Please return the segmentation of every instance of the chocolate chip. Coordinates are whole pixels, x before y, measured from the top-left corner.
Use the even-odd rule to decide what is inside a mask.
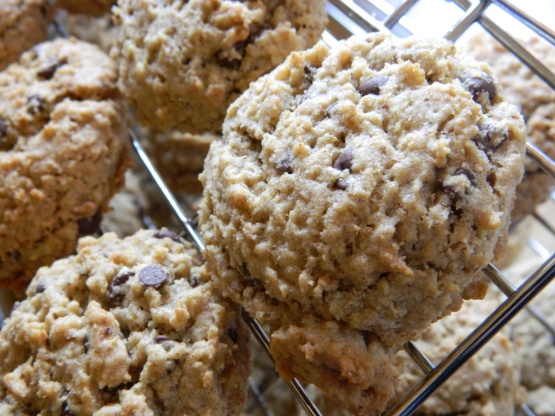
[[[194,274],[190,276],[189,281],[190,284],[193,288],[198,286],[200,282],[200,277],[196,274]]]
[[[480,97],[483,93],[487,93],[490,102],[495,98],[496,94],[495,85],[492,79],[488,76],[484,74],[484,77],[470,77],[464,80],[463,85],[472,95],[474,101],[478,102]]]
[[[287,156],[276,165],[276,169],[282,172],[292,174],[293,172],[293,165],[294,159],[292,154],[288,154]]]
[[[17,142],[17,138],[12,135],[8,135],[8,122],[5,120],[0,118],[0,151],[6,151],[10,150],[14,147]]]
[[[35,294],[39,294],[44,292],[45,291],[45,287],[42,282],[39,282],[36,287],[35,292]]]
[[[131,276],[132,277],[134,274],[134,272],[129,271],[118,275],[114,277],[110,283],[109,289],[111,293],[113,291],[115,287],[120,286],[127,282]]]
[[[467,169],[463,168],[458,168],[454,171],[453,176],[463,175],[467,176],[467,177],[472,184],[475,178],[475,177],[473,173]]]
[[[353,154],[353,150],[349,148],[348,148],[336,159],[332,167],[339,170],[343,170],[347,169],[350,171],[352,167]]]
[[[477,135],[474,136],[472,140],[474,141],[479,149],[485,152],[488,156],[494,151],[499,149],[508,139],[507,135],[502,133],[500,134],[494,130],[491,126],[487,125],[483,125],[478,127],[479,131]]]
[[[170,340],[170,338],[164,335],[159,335],[154,338],[154,340],[157,344],[158,343]]]
[[[87,353],[90,347],[90,343],[88,335],[84,338],[83,346],[85,351],[85,353]]]
[[[169,276],[167,272],[159,265],[151,265],[143,268],[139,274],[139,279],[145,286],[149,287],[153,287],[157,289],[161,287],[165,283]]]
[[[235,327],[230,327],[227,332],[228,337],[234,342],[232,343],[236,343],[238,339],[238,333]]]
[[[35,94],[30,96],[27,101],[27,112],[31,115],[35,115],[44,111],[45,109],[45,102],[43,98],[38,95]]]
[[[378,77],[371,78],[364,81],[359,85],[358,91],[363,97],[370,94],[375,95],[379,95],[381,88],[388,82],[388,77],[384,76],[376,76]]]
[[[168,238],[176,242],[181,242],[179,235],[174,232],[167,229],[162,229],[156,231],[153,236],[156,238],[161,239]]]
[[[7,136],[8,126],[7,121],[3,119],[0,118],[0,139]]]
[[[334,183],[334,187],[341,190],[347,190],[348,188],[348,184],[345,180],[341,179],[339,179]]]
[[[448,185],[442,185],[443,192],[447,194],[454,204],[456,204],[461,198],[461,197],[455,190],[452,186]]]
[[[125,295],[122,293],[116,293],[117,289],[116,288],[124,284],[128,281],[130,277],[134,275],[134,272],[128,271],[118,275],[112,279],[109,285],[109,295],[110,307],[115,307],[120,306],[125,298]]]
[[[53,77],[57,70],[59,68],[65,64],[62,62],[57,62],[38,70],[37,73],[37,77],[42,80],[49,80]]]
[[[99,229],[102,218],[103,217],[99,209],[91,218],[81,218],[77,220],[78,229],[80,234],[84,235],[88,235],[96,233]]]

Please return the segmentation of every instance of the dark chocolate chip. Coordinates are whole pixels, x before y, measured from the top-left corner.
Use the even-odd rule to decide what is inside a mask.
[[[370,94],[375,95],[379,95],[381,88],[388,82],[388,77],[384,76],[376,76],[378,77],[371,78],[364,81],[359,85],[358,91],[363,97]]]
[[[238,333],[235,327],[230,327],[227,332],[228,337],[234,342],[232,343],[236,343],[238,338]]]
[[[91,218],[81,218],[77,220],[77,224],[79,229],[79,233],[83,235],[88,235],[96,233],[99,230],[102,219],[102,214],[99,209]]]
[[[122,285],[128,281],[130,277],[134,276],[134,272],[129,271],[118,275],[114,277],[110,283],[109,289],[111,293],[113,291],[115,287]]]
[[[480,97],[483,93],[487,93],[490,102],[495,98],[496,92],[495,85],[493,81],[489,76],[485,75],[484,77],[470,77],[464,80],[463,84],[466,89],[471,93],[474,101],[478,102]]]
[[[476,143],[477,147],[484,152],[489,155],[494,151],[499,149],[509,139],[504,133],[503,135],[497,134],[496,136],[494,129],[487,125],[479,126],[479,131],[472,140]]]
[[[35,294],[39,294],[44,292],[45,291],[45,287],[43,283],[41,282],[39,282],[36,287],[35,292]]]
[[[0,119],[0,139],[1,139],[7,136],[8,128],[8,126],[7,121],[1,118]]]
[[[125,298],[125,295],[122,293],[116,293],[116,288],[124,284],[128,281],[130,277],[134,275],[134,272],[129,271],[118,275],[113,278],[109,285],[109,301],[110,307],[115,307],[120,306]],[[121,292],[121,290],[118,291]]]
[[[179,235],[174,232],[167,229],[160,229],[162,230],[158,230],[154,233],[154,237],[159,239],[168,238],[176,242],[181,242]]]
[[[448,185],[443,185],[442,188],[444,193],[446,193],[452,201],[452,202],[456,204],[461,198],[461,197],[455,190],[452,186]]]
[[[90,347],[89,337],[87,335],[84,339],[83,345],[85,352],[86,353],[87,353]]]
[[[345,180],[341,179],[339,179],[334,183],[334,187],[341,190],[347,190],[348,188],[348,184]]]
[[[14,147],[17,142],[17,137],[8,134],[8,121],[0,118],[0,151],[6,151],[10,150]]]
[[[170,340],[170,338],[164,335],[159,335],[154,338],[154,340],[157,344],[158,343]]]
[[[45,102],[43,98],[38,95],[35,94],[30,96],[27,101],[27,112],[31,115],[35,115],[44,111],[45,109]]]
[[[161,287],[165,283],[169,276],[167,272],[159,265],[150,265],[143,268],[139,274],[139,279],[145,286],[149,287],[153,287],[157,289]]]
[[[62,62],[57,62],[38,70],[37,73],[37,77],[42,80],[49,80],[53,77],[57,70],[59,68],[65,64]]]
[[[340,170],[348,169],[350,171],[352,167],[353,154],[353,150],[350,148],[348,148],[336,159],[333,165],[333,168]]]
[[[476,176],[472,173],[472,172],[467,169],[463,168],[457,168],[454,173],[453,176],[463,175],[467,176],[467,177],[472,184]]]
[[[193,288],[198,286],[200,282],[200,277],[196,274],[190,276],[189,281],[190,284]]]
[[[292,154],[288,154],[287,156],[276,165],[277,170],[281,171],[282,172],[292,174],[293,172],[293,163],[294,159]]]

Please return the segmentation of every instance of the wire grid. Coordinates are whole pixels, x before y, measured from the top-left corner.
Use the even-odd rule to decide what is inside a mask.
[[[534,250],[546,258],[545,262],[531,274],[519,288],[514,287],[495,265],[489,264],[483,271],[508,298],[501,305],[442,361],[436,367],[411,341],[405,345],[406,352],[412,357],[425,373],[424,378],[407,393],[401,401],[392,405],[382,416],[409,415],[450,376],[498,332],[507,322],[525,307],[544,327],[555,340],[555,329],[536,308],[528,304],[555,276],[555,254],[533,239],[529,243]],[[523,47],[491,18],[486,13],[491,6],[495,5],[520,21],[538,35],[555,45],[555,32],[506,0],[486,0],[471,2],[467,0],[442,0],[446,3],[456,4],[460,9],[461,17],[443,34],[446,39],[456,41],[473,23],[478,23],[550,86],[555,90],[555,74]],[[331,46],[341,38],[373,31],[389,32],[399,36],[411,35],[411,31],[404,26],[402,21],[419,0],[407,0],[400,2],[396,8],[384,0],[330,0],[327,4],[327,11],[330,18],[329,28],[322,36],[323,41]],[[202,254],[205,248],[201,236],[196,232],[194,220],[186,216],[179,203],[169,189],[144,150],[134,133],[130,131],[132,145],[198,251]],[[552,177],[555,178],[555,163],[530,142],[527,146],[527,155]],[[298,381],[293,379],[288,385],[307,413],[314,416],[322,414],[309,398]],[[269,346],[269,338],[257,321],[243,313],[243,317],[254,335],[267,353]],[[534,214],[534,218],[555,236],[554,228],[540,215]],[[251,389],[260,403],[264,407],[264,396],[251,384]],[[534,415],[533,411],[523,404],[520,409],[527,415]],[[550,197],[555,201],[555,193]]]

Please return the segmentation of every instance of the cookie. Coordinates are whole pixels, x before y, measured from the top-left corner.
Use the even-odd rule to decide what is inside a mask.
[[[21,53],[29,49],[34,45],[47,39],[48,34],[47,30],[50,19],[51,11],[51,7],[48,0],[3,0],[0,4],[0,72],[10,64],[18,60]]]
[[[554,408],[549,406],[553,404],[553,400],[547,399],[555,397],[555,351],[552,338],[545,328],[532,316],[527,311],[522,311],[513,320],[513,336],[523,363],[522,368],[522,384],[526,387],[528,394],[527,404],[535,411],[538,416],[547,416],[552,414]],[[551,325],[555,325],[555,311],[554,304],[555,286],[552,282],[533,300],[532,305],[538,308]]]
[[[524,388],[520,386],[521,368],[521,359],[511,338],[511,328],[505,327],[454,374],[413,413],[420,416],[459,415],[478,416],[513,415],[517,404],[522,403],[525,396]],[[437,364],[443,359],[500,304],[501,300],[489,295],[487,300],[465,302],[459,311],[435,323],[424,331],[421,338],[417,343],[419,347],[431,361]],[[263,391],[269,407],[276,416],[304,415],[304,410],[284,385],[270,387],[262,384]],[[423,379],[423,372],[404,351],[399,353],[401,369],[395,395],[390,404],[398,403],[413,385]],[[306,385],[305,391],[324,415],[348,416],[353,414],[334,403],[319,389],[311,385]],[[247,409],[246,415],[255,415],[255,405]]]
[[[290,52],[312,46],[325,28],[327,17],[324,0],[313,0],[302,2],[280,0],[276,1],[176,0],[162,3],[153,1],[121,0],[114,10],[114,20],[118,28],[117,45],[112,56],[119,62],[120,87],[134,108],[141,124],[163,130],[173,128],[193,133],[214,132],[220,131],[227,107],[251,82],[280,64]]]
[[[3,415],[37,414],[43,412],[53,415],[103,415],[130,414],[153,415],[239,415],[246,398],[247,380],[249,372],[249,334],[240,317],[237,307],[223,300],[214,291],[211,279],[191,245],[182,241],[171,231],[165,229],[156,231],[142,231],[122,240],[111,232],[99,238],[87,237],[80,240],[76,254],[56,262],[50,267],[41,268],[29,286],[26,299],[18,304],[0,332],[0,409]]]
[[[555,160],[555,91],[537,76],[511,53],[490,37],[484,34],[479,34],[472,37],[466,46],[476,57],[489,63],[497,76],[508,101],[513,103],[519,107],[525,120],[527,132],[527,139],[538,147],[551,158]],[[535,211],[536,206],[546,199],[551,189],[555,184],[554,180],[531,160],[527,159],[525,163],[525,174],[522,182],[517,189],[517,196],[512,214],[513,222]],[[555,50],[551,47],[536,37],[522,43],[528,50],[541,60],[551,71],[555,72]]]
[[[104,52],[109,53],[111,47],[115,44],[116,34],[116,29],[112,21],[111,14],[104,14],[100,16],[93,16],[85,14],[72,14],[68,13],[64,10],[58,10],[56,16],[57,20],[67,31],[70,35],[87,42],[92,43],[100,47]]]
[[[475,275],[490,261],[506,239],[515,188],[523,173],[522,160],[525,146],[523,121],[516,108],[505,102],[489,66],[457,53],[454,45],[441,40],[414,37],[401,40],[381,33],[342,40],[334,50],[320,44],[308,51],[292,53],[283,65],[256,81],[229,107],[221,141],[212,143],[201,178],[204,188],[200,219],[201,232],[207,244],[206,256],[209,267],[219,273],[219,288],[258,319],[288,333],[288,325],[302,326],[302,320],[334,322],[363,332],[368,350],[393,348],[416,336],[433,321],[460,308],[463,298],[482,298],[486,285]],[[325,389],[327,378],[305,379]],[[301,361],[311,359],[305,348]],[[348,347],[342,356],[349,358]]]
[[[511,328],[507,326],[500,331],[445,382],[416,410],[415,415],[435,415],[458,414],[471,416],[514,415],[516,406],[524,401],[525,395],[524,388],[520,386],[521,370],[521,359],[514,344]],[[485,300],[465,302],[460,311],[442,319],[423,331],[421,338],[417,342],[418,346],[433,363],[437,364],[442,360],[494,311],[503,299],[496,299],[494,295]],[[401,375],[394,402],[400,400],[409,389],[423,378],[422,370],[404,351],[400,354],[403,361]]]
[[[72,14],[81,14],[93,16],[101,16],[105,14],[110,12],[112,6],[116,4],[117,0],[56,0],[56,6],[65,10]]]
[[[100,225],[101,232],[115,232],[120,238],[129,236],[141,229],[145,227],[143,220],[143,216],[147,215],[150,210],[149,201],[142,188],[140,176],[129,169],[125,174],[125,184],[123,188],[112,197],[109,203],[109,210],[103,216]]]
[[[0,285],[21,292],[38,268],[72,252],[79,234],[95,232],[102,212],[110,199],[123,182],[123,174],[128,165],[127,108],[117,89],[117,70],[110,58],[96,47],[73,39],[48,42],[38,45],[0,74],[0,175],[3,179],[0,184]]]
[[[199,135],[182,132],[175,130],[166,133],[150,129],[143,129],[142,140],[145,149],[152,158],[157,169],[174,193],[183,193],[198,194],[202,193],[202,186],[198,178],[203,169],[204,161],[212,141],[220,140],[221,136],[209,133]]]

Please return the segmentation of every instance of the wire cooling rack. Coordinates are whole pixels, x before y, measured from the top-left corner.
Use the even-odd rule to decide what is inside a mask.
[[[507,0],[485,0],[472,2],[468,0],[331,0],[326,4],[330,22],[322,37],[323,41],[331,46],[339,39],[372,31],[390,32],[402,38],[413,33],[429,33],[431,29],[448,40],[455,41],[479,28],[488,32],[523,62],[552,88],[555,89],[555,75],[540,61],[520,44],[507,32],[519,31],[537,35],[555,46],[555,31]],[[528,304],[555,276],[555,252],[532,237],[528,241],[529,247],[546,260],[517,289],[495,265],[489,264],[483,272],[508,297],[499,307],[443,360],[436,366],[410,341],[404,348],[423,370],[424,376],[402,399],[386,410],[383,416],[409,415],[452,374],[497,333],[515,315],[525,308],[544,326],[547,335],[555,336],[555,329],[536,308]],[[195,229],[195,221],[185,214],[179,202],[169,189],[144,150],[134,133],[130,132],[131,142],[138,155],[196,248],[202,253],[205,247],[202,239]],[[527,146],[527,156],[555,179],[555,163],[530,142]],[[308,397],[300,384],[294,380],[288,384],[294,394],[309,415],[321,415],[320,411]],[[266,334],[257,322],[244,313],[244,317],[251,330],[264,349],[268,352],[269,340]],[[533,214],[533,219],[551,235],[555,237],[555,231],[548,219],[555,217],[555,212],[549,211],[547,215]],[[534,415],[533,411],[524,404],[519,409],[526,415]],[[547,7],[555,7],[550,0],[535,0]],[[259,397],[259,404],[264,407],[264,399]],[[555,192],[550,198],[555,201]],[[265,409],[267,415],[272,413]]]
[[[518,30],[536,34],[555,46],[555,31],[506,0],[485,0],[481,1],[457,0],[329,0],[326,7],[331,22],[322,37],[324,42],[331,46],[339,39],[372,31],[384,31],[403,37],[415,33],[437,34],[453,41],[472,32],[479,25],[514,54],[551,87],[555,90],[555,75],[508,33],[507,24],[512,34]],[[529,247],[546,260],[517,288],[505,277],[495,265],[489,264],[483,271],[490,279],[508,298],[499,307],[443,360],[436,367],[411,341],[405,346],[405,350],[423,370],[424,376],[402,399],[386,410],[383,416],[409,415],[452,374],[497,333],[510,319],[524,308],[542,324],[547,334],[555,338],[555,329],[540,312],[529,303],[555,276],[555,250],[545,246],[533,236],[528,241]],[[141,145],[135,133],[130,131],[131,143],[152,178],[160,190],[190,239],[200,253],[204,252],[205,246],[195,227],[195,221],[185,214],[179,202],[169,189]],[[527,156],[555,179],[555,163],[532,144],[527,144]],[[298,381],[292,380],[288,385],[305,410],[310,415],[321,415],[320,411],[309,398]],[[244,313],[243,317],[262,347],[268,352],[269,342],[268,336],[257,322]],[[555,232],[549,220],[555,219],[555,209],[543,215],[536,213],[532,215],[536,223],[554,238]],[[264,399],[254,385],[251,385],[260,406],[264,407]],[[550,4],[555,17],[555,3],[548,0],[535,0],[548,8]],[[525,415],[534,416],[533,411],[524,404],[519,408]],[[60,25],[57,31],[64,36],[68,36]],[[551,197],[555,207],[555,190]],[[265,415],[270,415],[271,411],[263,409]]]

